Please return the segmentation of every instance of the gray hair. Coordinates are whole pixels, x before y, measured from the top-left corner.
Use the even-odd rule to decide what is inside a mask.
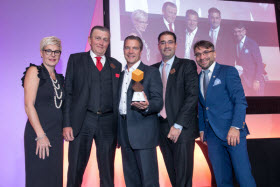
[[[54,45],[58,46],[60,51],[62,50],[61,44],[61,40],[58,38],[54,36],[48,36],[50,37],[45,37],[41,40],[40,45],[40,49],[41,51],[45,49],[44,48],[48,45]]]
[[[136,11],[132,12],[131,17],[132,22],[136,21],[134,20],[139,20],[139,18],[143,18],[148,19],[148,15],[145,11],[138,9],[139,10],[134,10]]]

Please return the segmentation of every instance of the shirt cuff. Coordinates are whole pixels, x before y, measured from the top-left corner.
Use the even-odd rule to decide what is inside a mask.
[[[230,126],[233,127],[238,130],[241,128],[239,128],[234,126]]]
[[[173,125],[174,128],[182,130],[184,128],[182,126],[176,123]]]

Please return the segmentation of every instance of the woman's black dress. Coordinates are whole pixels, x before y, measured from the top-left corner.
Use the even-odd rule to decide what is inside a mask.
[[[54,97],[56,93],[55,93],[53,84],[49,74],[47,70],[42,63],[41,67],[30,63],[30,66],[35,66],[38,70],[38,76],[40,80],[35,103],[35,108],[37,112],[41,125],[49,140],[52,147],[50,147],[49,157],[45,157],[45,159],[40,159],[38,155],[36,155],[36,147],[37,143],[34,139],[37,137],[35,132],[29,121],[27,121],[24,134],[25,161],[26,181],[26,187],[62,187],[63,181],[63,148],[62,125],[62,107],[58,109],[55,105]],[[63,84],[64,80],[62,75],[56,73],[56,78],[59,84],[61,89],[57,89],[59,96],[62,90],[64,96]],[[58,107],[61,101],[57,99],[57,105]],[[24,75],[22,80],[24,84],[25,72],[24,71]],[[27,70],[29,67],[25,69]]]

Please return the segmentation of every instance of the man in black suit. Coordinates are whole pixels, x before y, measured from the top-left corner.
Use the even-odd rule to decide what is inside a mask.
[[[76,187],[81,186],[84,172],[87,165],[90,154],[93,139],[95,139],[96,149],[96,154],[99,170],[101,187],[110,187],[114,186],[114,161],[117,138],[117,105],[118,85],[121,68],[121,64],[113,58],[104,55],[110,42],[110,32],[107,28],[100,26],[96,26],[92,28],[88,41],[91,47],[91,51],[70,55],[67,67],[65,82],[65,86],[66,96],[64,110],[64,122],[63,135],[66,141],[70,141],[69,146],[69,163],[67,185],[69,187]]]
[[[154,66],[158,68],[162,76],[164,104],[159,116],[160,122],[160,146],[172,186],[175,187],[192,187],[193,161],[195,140],[198,136],[198,124],[196,107],[198,102],[198,78],[196,65],[193,60],[177,58],[175,52],[177,47],[175,34],[166,30],[160,34],[158,38],[158,47],[162,57],[162,61],[154,65]]]
[[[150,23],[147,28],[147,33],[149,33],[148,37],[150,38],[149,42],[151,46],[156,46],[157,41],[156,37],[157,39],[158,34],[164,31],[170,31],[175,33],[179,37],[183,37],[184,33],[184,28],[183,24],[176,20],[177,16],[177,12],[178,12],[176,4],[173,3],[168,1],[163,4],[162,9],[162,17],[159,18],[154,20],[150,18]],[[155,55],[151,55],[151,59],[149,64],[151,64],[160,59],[161,59],[161,55],[159,54],[157,49],[156,47],[150,47],[151,49],[151,54]]]
[[[234,61],[234,56],[235,50],[234,45],[231,45],[234,43],[231,30],[227,29],[226,29],[225,25],[221,25],[222,19],[220,10],[214,7],[213,7],[208,10],[208,19],[210,24],[209,35],[213,44],[214,44],[217,56],[216,59],[218,62],[222,62],[223,64],[233,66],[235,65]]]
[[[140,60],[143,47],[143,43],[139,37],[131,35],[124,40],[124,55],[127,62],[125,69],[121,74],[119,90],[119,116],[118,141],[121,147],[122,155],[123,167],[125,182],[127,187],[146,187],[150,186],[157,187],[159,186],[158,170],[156,147],[159,143],[159,123],[157,114],[161,109],[163,104],[162,95],[162,85],[159,72],[156,68],[144,65]],[[140,82],[144,88],[145,101],[139,102],[132,102],[132,98],[134,93],[132,87],[135,83],[135,81],[131,79],[132,73],[136,69],[141,70],[144,74],[144,79]]]
[[[199,15],[198,14],[195,10],[190,9],[186,11],[185,19],[186,23],[186,28],[183,42],[181,44],[179,41],[178,45],[179,55],[184,57],[185,58],[194,60],[194,53],[192,49],[194,44],[198,41],[203,39],[208,40],[210,40],[210,38],[207,33],[201,30],[203,29],[198,28]],[[184,49],[183,51],[181,50]]]

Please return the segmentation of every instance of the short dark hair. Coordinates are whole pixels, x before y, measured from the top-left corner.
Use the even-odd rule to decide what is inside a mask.
[[[140,51],[142,51],[143,47],[143,43],[140,37],[132,35],[130,35],[126,37],[124,41],[124,46],[125,48],[125,44],[127,40],[137,40],[139,42],[140,46]]]
[[[218,8],[213,7],[208,10],[208,15],[210,15],[212,13],[218,13],[221,17],[221,13],[220,10],[216,9]]]
[[[110,36],[110,30],[107,28],[103,26],[95,26],[91,29],[90,36],[91,38],[92,36],[92,32],[93,34],[94,30],[99,30],[109,33]]]
[[[235,24],[234,24],[233,28],[237,28],[240,29],[244,28],[246,31],[246,28],[244,24],[240,22],[239,22]]]
[[[176,37],[175,33],[174,33],[170,31],[164,31],[160,33],[158,37],[158,42],[160,42],[160,40],[161,36],[165,35],[169,35],[173,36],[173,37],[176,44]]]
[[[194,44],[193,50],[195,51],[196,47],[197,48],[203,47],[207,49],[212,48],[210,49],[215,50],[213,43],[212,43],[209,41],[203,40],[201,40],[197,42]]]
[[[166,10],[167,6],[171,6],[172,7],[177,8],[176,4],[175,4],[171,2],[165,2],[162,7],[162,12],[164,12]]]
[[[192,9],[188,9],[186,12],[185,17],[189,16],[190,15],[197,15],[195,16],[199,17],[198,13],[194,10]]]

